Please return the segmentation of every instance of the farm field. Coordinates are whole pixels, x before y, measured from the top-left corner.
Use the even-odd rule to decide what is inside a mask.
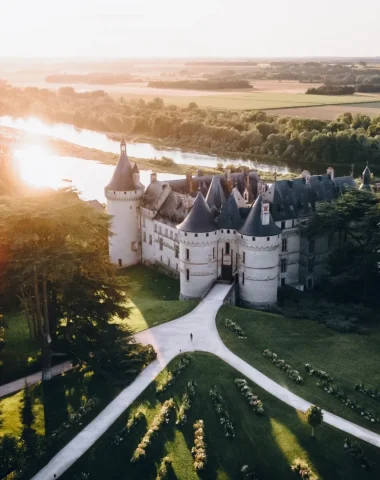
[[[191,361],[171,386],[161,394],[156,394],[156,388],[179,361],[178,356],[166,369],[140,396],[132,405],[96,443],[93,447],[62,476],[63,480],[88,478],[93,480],[108,479],[152,480],[161,479],[195,480],[199,478],[207,480],[233,480],[244,479],[240,469],[246,464],[256,472],[255,478],[263,480],[282,479],[296,479],[297,475],[291,471],[291,463],[298,457],[307,461],[310,467],[320,480],[378,479],[379,469],[376,447],[360,442],[367,458],[376,463],[372,472],[363,470],[358,463],[345,452],[344,441],[346,435],[326,425],[318,427],[316,440],[312,440],[310,428],[306,423],[304,415],[264,391],[252,382],[247,382],[253,393],[263,401],[264,412],[261,416],[255,413],[234,382],[237,377],[242,379],[242,375],[211,354],[194,353],[190,355]],[[146,432],[152,434],[151,424],[164,402],[172,397],[175,406],[170,412],[168,422],[162,425],[148,443],[146,454],[135,463],[131,463],[132,455]],[[194,433],[193,424],[200,419],[204,421],[204,432],[207,456],[207,462],[204,470],[197,473],[194,469],[191,451],[194,444]],[[225,436],[223,427],[211,401],[210,390],[215,387],[222,396],[236,433],[234,438]],[[187,383],[195,380],[196,392],[185,425],[180,427],[175,424]],[[158,476],[157,471],[162,459],[168,455],[172,461],[168,476]],[[141,418],[127,434],[125,427],[128,420],[138,412]]]
[[[306,118],[313,118],[323,120],[334,120],[339,114],[346,113],[350,113],[354,114],[358,113],[370,116],[375,116],[380,115],[380,101],[375,101],[371,102],[367,102],[363,103],[336,105],[314,106],[289,108],[269,109],[268,108],[267,113],[282,116]]]
[[[307,95],[303,93],[311,84],[295,82],[268,81],[253,81],[253,91],[242,90],[234,91],[209,91],[147,88],[145,84],[111,85],[94,85],[77,84],[69,85],[78,91],[95,90],[103,89],[116,98],[134,99],[141,98],[149,102],[156,97],[162,98],[166,104],[172,104],[180,106],[187,106],[189,102],[195,102],[201,107],[206,107],[218,109],[257,109],[261,110],[270,109],[278,109],[290,107],[307,107],[325,105],[337,105],[359,103],[373,103],[380,99],[380,95],[327,96],[319,95]],[[41,79],[40,81],[13,82],[13,86],[45,88],[55,90],[67,85],[47,83]],[[281,114],[288,115],[298,115],[289,111]],[[319,85],[313,83],[314,87]]]

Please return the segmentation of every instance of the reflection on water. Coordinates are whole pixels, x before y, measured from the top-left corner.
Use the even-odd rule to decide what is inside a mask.
[[[73,125],[65,124],[49,124],[33,117],[16,119],[8,116],[0,117],[0,126],[4,126],[16,128],[31,133],[51,136],[60,139],[82,146],[114,153],[120,152],[120,145],[117,141],[110,139],[107,135],[89,130],[75,128]],[[128,143],[128,153],[131,157],[140,158],[160,158],[164,156],[172,158],[177,164],[185,164],[199,166],[216,167],[219,162],[226,164],[234,162],[264,171],[272,171],[276,167],[257,163],[249,160],[235,159],[221,159],[215,156],[194,153],[184,152],[178,149],[159,149],[148,143]],[[277,167],[278,173],[288,173],[287,167]]]
[[[14,151],[15,168],[20,174],[22,180],[31,185],[38,187],[47,187],[56,188],[72,186],[79,190],[83,199],[87,200],[96,199],[101,202],[105,202],[104,192],[104,188],[111,177],[115,167],[112,165],[105,165],[98,162],[73,157],[53,155],[48,149],[41,146],[32,146],[20,149]],[[140,171],[140,180],[146,187],[150,182],[150,171]],[[158,180],[180,178],[180,176],[171,174],[158,174]]]

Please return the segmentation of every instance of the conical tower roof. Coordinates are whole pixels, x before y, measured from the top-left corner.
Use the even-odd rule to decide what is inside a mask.
[[[127,155],[126,150],[126,146],[125,141],[123,138],[120,145],[121,149],[121,153],[117,164],[112,177],[109,183],[105,188],[106,190],[121,191],[133,191],[137,189],[133,181],[133,177],[132,175],[133,171],[132,166]]]
[[[211,209],[214,205],[219,211],[226,201],[225,196],[218,177],[217,176],[213,176],[208,192],[206,198],[206,202]]]
[[[230,194],[226,202],[223,206],[220,214],[217,219],[217,223],[218,229],[233,229],[237,230],[241,227],[243,222],[241,217],[240,212],[233,194]]]
[[[251,209],[245,222],[242,228],[240,228],[239,233],[247,236],[262,237],[273,236],[277,235],[282,232],[279,227],[275,224],[271,216],[268,225],[263,225],[261,218],[261,212],[263,200],[261,195],[259,195]]]
[[[371,174],[370,170],[368,166],[368,161],[366,167],[364,170],[362,174],[362,178],[363,182],[361,186],[360,185],[360,189],[367,190],[372,190],[372,188],[370,184]]]
[[[177,226],[178,230],[186,232],[199,233],[204,233],[214,231],[216,230],[216,226],[215,222],[214,217],[201,192],[198,192],[197,196],[193,205],[190,211],[183,222]]]
[[[237,204],[239,208],[243,208],[246,207],[246,204],[240,192],[236,186],[235,186],[231,192],[234,197]]]

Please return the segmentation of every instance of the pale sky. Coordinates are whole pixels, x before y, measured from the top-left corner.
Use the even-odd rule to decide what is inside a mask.
[[[270,57],[293,56],[380,56],[380,0],[366,0],[361,2],[351,0],[113,0],[0,0],[0,57],[202,57]]]

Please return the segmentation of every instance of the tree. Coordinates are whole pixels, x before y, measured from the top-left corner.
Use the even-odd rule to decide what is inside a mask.
[[[369,305],[376,305],[378,301],[377,293],[380,286],[380,272],[378,267],[380,260],[380,232],[378,226],[380,222],[380,205],[377,196],[370,191],[354,189],[349,189],[333,202],[320,204],[316,213],[308,224],[304,233],[309,238],[329,238],[333,241],[332,250],[327,263],[328,275],[326,279],[327,290],[337,298],[341,296],[348,296],[355,301],[364,302]]]
[[[56,348],[66,353],[78,364],[91,363],[96,367],[95,354],[101,348],[104,341],[101,334],[112,335],[114,348],[110,353],[111,361],[119,354],[121,347],[135,369],[140,368],[153,356],[152,350],[133,343],[129,331],[111,323],[114,318],[127,318],[129,311],[126,302],[126,290],[128,286],[126,279],[117,275],[116,267],[108,261],[109,216],[79,199],[76,191],[65,189],[26,197],[3,197],[0,201],[0,247],[5,253],[1,271],[0,286],[10,295],[17,295],[32,334],[41,343],[43,380],[51,379],[51,351]],[[120,362],[120,369],[126,369],[126,364]]]
[[[321,409],[317,406],[313,405],[309,407],[305,413],[306,418],[307,422],[312,428],[312,437],[315,437],[315,428],[321,424],[323,420],[323,413]]]

